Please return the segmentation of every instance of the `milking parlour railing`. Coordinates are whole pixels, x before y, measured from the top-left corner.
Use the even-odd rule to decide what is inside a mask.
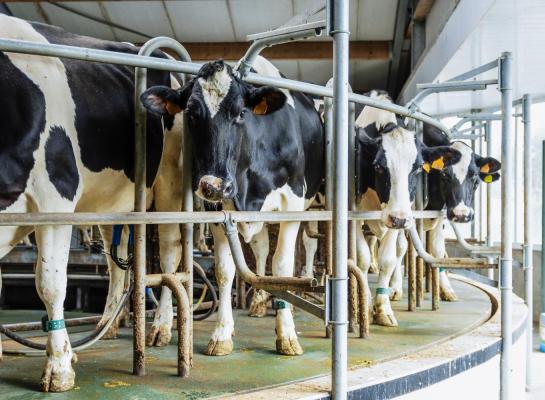
[[[173,280],[167,273],[153,279],[145,277],[145,247],[143,243],[146,224],[185,224],[183,249],[191,249],[192,223],[276,222],[283,221],[333,221],[333,240],[331,264],[333,274],[330,289],[332,311],[328,319],[333,326],[333,358],[332,367],[333,383],[332,392],[334,398],[346,398],[347,388],[346,376],[347,360],[347,350],[346,346],[348,255],[347,224],[348,220],[380,220],[380,212],[348,212],[348,164],[341,160],[347,160],[348,142],[348,101],[385,110],[431,124],[444,131],[449,131],[445,125],[431,117],[415,110],[353,93],[348,93],[348,25],[348,6],[346,1],[339,1],[335,3],[335,21],[329,21],[328,33],[334,37],[334,81],[333,88],[282,78],[270,77],[249,73],[243,79],[250,83],[261,85],[269,85],[332,99],[333,135],[327,158],[336,173],[328,175],[333,194],[331,200],[331,211],[280,212],[193,212],[191,197],[191,171],[187,167],[191,164],[188,138],[184,139],[184,187],[184,212],[146,212],[142,201],[145,197],[145,133],[137,129],[136,149],[135,200],[135,213],[56,213],[0,214],[0,226],[24,225],[28,226],[47,225],[89,225],[134,224],[138,226],[135,253],[135,299],[133,303],[136,321],[134,339],[135,345],[133,373],[142,376],[145,372],[145,345],[143,332],[144,312],[143,296],[145,284],[167,284],[181,295],[178,304],[183,307],[184,299],[191,300],[190,293],[191,289],[190,268],[186,269],[193,251],[184,251],[184,279]],[[69,46],[0,39],[0,51],[116,64],[196,75],[201,65],[192,62],[161,59],[145,56]],[[250,281],[272,290],[296,289],[313,291],[317,283],[311,279],[293,278],[258,277],[250,275],[237,262],[237,270]],[[502,269],[511,263],[511,237],[507,235],[502,238]],[[191,361],[186,346],[179,360],[179,371],[182,376],[187,375]],[[184,315],[185,325],[181,343],[191,346],[192,338],[187,313],[179,312],[179,316]],[[413,214],[416,219],[441,217],[444,213],[435,211],[417,211]],[[503,186],[505,201],[513,194],[509,184]],[[509,128],[504,118],[503,138],[510,136]],[[507,150],[503,168],[512,169]],[[506,223],[513,209],[506,207],[504,202]],[[501,85],[502,93],[511,90],[510,85]],[[507,93],[504,107],[510,107],[511,101]],[[139,98],[141,88],[136,86],[135,100]],[[139,102],[135,101],[138,122],[139,116]],[[510,184],[509,174],[504,172],[504,179]],[[504,274],[505,283],[509,282],[510,275]],[[237,235],[230,235],[235,242],[239,240]],[[162,39],[155,38],[155,44],[162,43]],[[184,291],[180,281],[188,286]],[[504,352],[509,352],[504,340]],[[429,263],[443,260],[429,259]],[[505,66],[505,76],[510,70]],[[506,297],[506,308],[510,298]]]

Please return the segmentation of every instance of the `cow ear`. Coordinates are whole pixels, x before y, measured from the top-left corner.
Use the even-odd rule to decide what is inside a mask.
[[[481,157],[475,154],[475,162],[481,173],[485,174],[493,174],[501,169],[501,163],[497,159],[490,157]]]
[[[479,173],[479,176],[482,181],[486,183],[491,183],[499,179],[501,175],[498,172],[494,173],[481,173],[483,172]]]
[[[287,99],[285,94],[280,90],[276,88],[268,86],[257,88],[251,89],[248,95],[247,102],[247,106],[252,109],[253,113],[259,115],[264,115],[272,113],[283,107]]]
[[[359,143],[366,149],[373,151],[376,151],[378,148],[378,142],[374,139],[368,136],[365,130],[365,128],[360,127],[356,127],[356,132]]]
[[[461,153],[458,151],[448,146],[439,146],[435,147],[422,147],[422,155],[424,162],[422,168],[428,173],[433,169],[438,170],[442,170],[446,167],[450,166],[457,163],[461,157]]]
[[[191,93],[193,84],[193,80],[191,80],[183,87],[179,89],[175,89],[165,86],[154,86],[144,91],[140,97],[141,102],[148,111],[161,116],[166,115],[174,116],[176,114],[184,110],[187,104],[188,99]]]

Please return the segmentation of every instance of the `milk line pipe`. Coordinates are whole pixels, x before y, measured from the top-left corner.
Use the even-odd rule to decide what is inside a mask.
[[[446,258],[436,258],[434,257],[426,251],[420,239],[416,226],[412,225],[408,230],[410,238],[417,253],[423,260],[425,262],[435,267],[443,266],[446,268],[488,268],[491,266],[486,258],[456,258],[452,257]]]
[[[71,46],[45,43],[38,43],[8,39],[0,39],[0,51],[58,57],[105,63],[117,64],[196,75],[201,68],[202,64],[141,56],[130,54]],[[333,97],[333,90],[322,86],[283,78],[263,76],[254,73],[250,73],[243,79],[249,83],[266,86],[267,85],[306,93],[322,97]],[[348,93],[349,101],[366,105],[392,112],[407,117],[423,121],[440,129],[445,132],[450,132],[448,127],[430,116],[402,106],[353,93]]]
[[[500,255],[500,246],[476,246],[469,243],[464,239],[463,235],[460,230],[459,225],[460,224],[450,221],[450,224],[455,234],[456,238],[458,242],[464,249],[473,253],[492,256],[493,255]]]
[[[522,99],[522,120],[524,128],[523,166],[524,172],[523,181],[524,179],[524,266],[525,288],[525,301],[528,309],[528,313],[526,329],[526,390],[531,391],[532,382],[531,378],[532,370],[533,332],[533,259],[532,210],[533,206],[532,197],[532,135],[531,114],[532,98],[530,94],[525,94]]]

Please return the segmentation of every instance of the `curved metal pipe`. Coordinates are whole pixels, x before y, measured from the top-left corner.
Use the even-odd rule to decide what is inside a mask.
[[[467,242],[464,238],[457,224],[451,221],[449,221],[455,234],[457,240],[460,245],[466,250],[473,253],[491,256],[500,254],[500,247],[480,246],[475,246]]]
[[[369,311],[368,285],[367,280],[363,272],[356,264],[354,260],[348,259],[347,263],[349,274],[356,280],[358,289],[358,301],[359,305],[358,310],[359,334],[360,338],[369,338],[369,325],[370,323],[368,309]]]

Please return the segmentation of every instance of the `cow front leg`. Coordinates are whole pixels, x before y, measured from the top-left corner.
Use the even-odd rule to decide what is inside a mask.
[[[374,301],[374,323],[380,325],[393,327],[398,325],[396,318],[390,304],[389,291],[389,282],[397,264],[397,237],[400,231],[392,229],[388,229],[384,237],[381,241],[378,252],[378,260],[380,269],[378,279],[378,284],[376,290],[376,295]]]
[[[74,356],[66,329],[60,324],[64,322],[63,305],[66,293],[67,275],[67,266],[72,228],[71,226],[43,226],[36,229],[36,238],[38,246],[38,259],[36,267],[36,286],[38,294],[45,306],[50,323],[46,347],[47,358],[41,380],[41,390],[47,392],[60,392],[70,390],[74,385],[75,374],[71,364]]]
[[[99,227],[103,242],[104,249],[107,253],[106,257],[109,273],[109,285],[107,297],[103,314],[97,326],[97,330],[100,330],[114,315],[115,310],[122,296],[125,280],[125,271],[116,265],[109,254],[111,246],[113,227],[104,225]],[[107,331],[102,337],[103,340],[115,339],[118,335],[120,318],[122,320],[124,311],[121,311],[116,320],[112,323]],[[124,230],[122,237],[122,242],[119,247],[119,251],[118,256],[122,258],[127,258],[127,250],[128,232]]]
[[[214,240],[215,273],[219,291],[219,304],[216,325],[204,354],[215,356],[219,356],[231,354],[233,347],[232,337],[234,330],[234,323],[232,309],[232,291],[233,281],[235,274],[235,266],[227,238],[221,226],[217,224],[210,225]]]
[[[267,225],[264,225],[261,231],[251,239],[250,244],[252,250],[256,261],[256,274],[260,276],[266,276],[266,264],[269,251],[269,237]],[[254,317],[264,317],[267,313],[267,302],[269,298],[269,293],[263,290],[254,288],[252,300],[249,309],[249,316]]]
[[[154,320],[146,338],[146,345],[161,347],[169,344],[172,336],[173,311],[171,290],[165,286],[161,287],[161,294],[158,307],[155,312]],[[181,233],[178,225],[172,224],[167,225],[158,225],[160,262],[161,268],[164,273],[175,273],[181,261]]]
[[[295,247],[299,226],[299,222],[282,222],[280,226],[278,238],[278,244],[272,262],[272,268],[273,276],[289,277],[293,276],[294,269]],[[299,355],[303,354],[303,350],[298,341],[292,314],[291,308],[288,303],[280,302],[285,306],[277,310],[276,317],[276,349],[279,354],[286,355]]]
[[[446,254],[443,222],[442,220],[435,224],[434,228],[430,230],[431,253],[436,258],[444,258]],[[450,283],[446,271],[440,267],[439,272],[440,298],[444,301],[455,301],[458,299],[456,294]]]
[[[408,243],[404,233],[400,232],[398,236],[396,253],[397,255],[396,267],[390,281],[390,301],[400,301],[403,296],[403,277],[402,264],[406,250],[407,252]]]

